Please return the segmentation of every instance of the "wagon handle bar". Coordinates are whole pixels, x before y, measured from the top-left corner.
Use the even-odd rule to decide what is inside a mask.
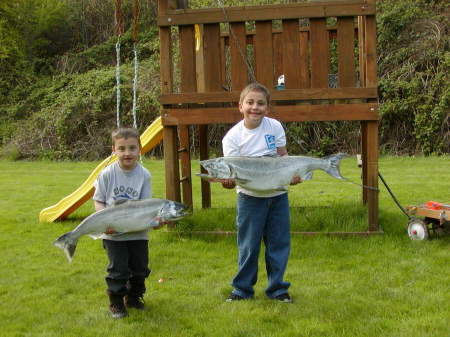
[[[391,190],[382,176],[380,172],[378,172],[378,175],[381,180],[387,189],[392,198],[396,204],[405,215],[411,220],[412,217],[406,212],[405,208],[403,208]]]

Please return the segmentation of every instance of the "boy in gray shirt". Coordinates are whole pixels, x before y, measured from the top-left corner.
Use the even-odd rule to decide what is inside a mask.
[[[101,236],[109,261],[107,269],[108,274],[105,279],[107,284],[107,291],[110,301],[109,309],[113,318],[122,318],[128,315],[126,308],[144,309],[143,296],[145,292],[145,280],[151,272],[148,266],[148,230],[126,233],[115,233],[111,230]],[[101,173],[94,184],[95,190],[93,198],[96,211],[112,206],[117,200],[135,200],[151,198],[151,176],[148,170],[138,163],[141,147],[139,135],[136,129],[126,128],[120,128],[112,133],[112,150],[119,160],[106,168]]]

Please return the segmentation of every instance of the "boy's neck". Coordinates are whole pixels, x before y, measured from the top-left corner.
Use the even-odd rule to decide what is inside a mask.
[[[244,119],[244,125],[247,129],[252,130],[257,128],[261,125],[262,121],[261,119],[258,124],[249,123],[248,121]]]
[[[137,167],[138,163],[136,162],[133,167],[127,168],[129,167],[125,168],[123,167],[119,161],[118,164],[121,170],[125,172],[130,172],[132,171]]]

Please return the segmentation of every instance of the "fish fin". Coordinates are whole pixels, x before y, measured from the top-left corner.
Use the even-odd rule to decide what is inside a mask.
[[[137,200],[123,199],[118,199],[120,200],[116,200],[113,202],[113,206],[117,206],[125,203],[130,202],[136,201]]]
[[[338,179],[345,179],[341,176],[340,171],[340,162],[343,158],[347,157],[347,154],[343,153],[339,153],[322,158],[322,159],[328,160],[330,163],[329,168],[324,171],[328,173],[328,174]]]
[[[71,233],[73,232],[69,232],[62,235],[55,240],[53,244],[57,247],[63,250],[67,257],[70,264],[72,262],[73,256],[75,252],[77,244],[77,240],[75,240],[71,238]]]
[[[244,184],[250,182],[250,180],[242,178],[236,178],[234,179],[237,184]]]
[[[304,176],[303,178],[302,176],[302,181],[311,180],[313,177],[313,172],[311,171],[309,172],[307,172]]]

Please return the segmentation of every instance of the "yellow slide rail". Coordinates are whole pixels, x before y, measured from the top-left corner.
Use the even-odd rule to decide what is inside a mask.
[[[39,222],[52,222],[64,219],[92,197],[94,193],[94,187],[93,185],[98,175],[105,167],[115,162],[117,159],[115,155],[111,155],[100,163],[91,173],[87,179],[82,183],[80,187],[71,194],[62,199],[56,204],[42,210],[39,215]],[[142,134],[140,138],[142,146],[141,154],[144,154],[152,149],[161,142],[163,135],[163,128],[161,119],[159,116]]]

